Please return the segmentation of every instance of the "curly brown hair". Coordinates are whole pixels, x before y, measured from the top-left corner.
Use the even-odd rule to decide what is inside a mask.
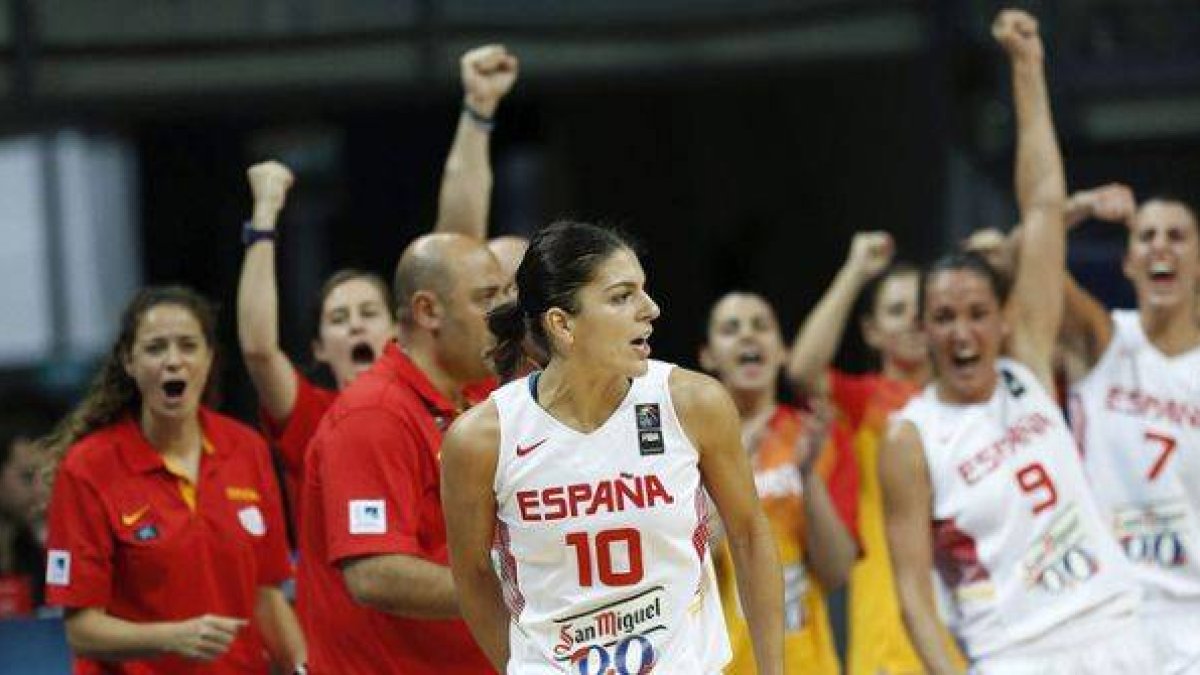
[[[49,454],[51,472],[71,446],[87,435],[120,419],[123,415],[136,411],[140,405],[141,398],[135,382],[126,373],[124,365],[130,354],[142,319],[149,310],[161,305],[175,305],[189,311],[199,323],[207,345],[215,351],[217,343],[216,328],[217,309],[207,298],[186,286],[149,286],[140,290],[127,305],[123,313],[119,335],[80,403],[64,417],[50,434],[41,440],[41,445]]]

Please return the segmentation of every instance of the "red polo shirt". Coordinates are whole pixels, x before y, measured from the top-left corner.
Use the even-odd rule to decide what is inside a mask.
[[[459,675],[494,672],[462,620],[421,620],[394,616],[356,604],[346,588],[340,566],[355,557],[389,554],[411,555],[443,566],[448,565],[445,525],[440,501],[439,448],[443,432],[457,412],[410,359],[391,343],[374,366],[343,390],[323,420],[310,445],[302,501],[303,509],[298,588],[305,611],[302,618],[308,641],[310,671],[317,675],[348,675],[384,673]]]
[[[292,509],[293,531],[298,533],[301,510],[299,503],[303,482],[304,461],[306,449],[326,411],[331,407],[338,393],[317,386],[299,372],[295,371],[297,390],[292,412],[282,423],[272,419],[265,409],[260,410],[260,417],[267,435],[283,461],[284,471],[284,487]]]
[[[92,433],[71,447],[57,473],[49,513],[47,602],[73,608],[103,607],[110,615],[135,622],[184,620],[208,613],[252,620],[258,586],[275,586],[290,576],[284,522],[267,448],[258,433],[233,420],[202,408],[200,415],[205,441],[196,484],[177,474],[145,439],[132,416]],[[78,659],[75,674],[220,673],[266,673],[268,666],[259,630],[252,624],[243,629],[224,656],[208,665],[172,656],[146,660],[103,663]]]

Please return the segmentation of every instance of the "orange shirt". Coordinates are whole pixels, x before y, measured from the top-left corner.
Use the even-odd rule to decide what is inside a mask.
[[[751,458],[757,491],[772,528],[784,574],[785,648],[785,672],[818,675],[838,675],[840,668],[825,606],[824,591],[805,567],[805,534],[807,527],[801,478],[795,459],[796,445],[804,431],[804,417],[797,409],[781,404],[767,425],[767,430]],[[854,533],[858,473],[853,459],[848,428],[835,426],[828,441],[815,461],[814,471],[825,483],[836,511],[844,524]],[[741,612],[728,544],[724,543],[717,550],[718,580],[734,657],[725,671],[726,675],[756,674],[749,627]]]
[[[291,575],[279,495],[265,442],[253,430],[227,417],[202,409],[199,413],[205,441],[195,484],[168,466],[160,453],[147,442],[133,416],[92,433],[70,448],[56,476],[49,514],[47,602],[73,608],[103,607],[110,615],[135,622],[184,620],[208,613],[250,620],[224,656],[209,665],[173,657],[106,663],[77,659],[75,673],[172,673],[266,673],[268,667],[260,634],[253,621],[258,586],[276,586]]]

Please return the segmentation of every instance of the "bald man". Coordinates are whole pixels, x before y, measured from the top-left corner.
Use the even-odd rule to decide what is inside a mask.
[[[445,673],[456,675],[493,672],[459,617],[454,585],[449,570],[440,492],[438,451],[443,431],[464,406],[463,386],[490,374],[483,355],[490,341],[484,319],[499,295],[502,282],[500,267],[483,242],[462,234],[435,233],[419,238],[406,248],[397,266],[394,282],[400,341],[389,345],[374,366],[345,388],[322,421],[308,449],[300,543],[299,589],[312,673]]]

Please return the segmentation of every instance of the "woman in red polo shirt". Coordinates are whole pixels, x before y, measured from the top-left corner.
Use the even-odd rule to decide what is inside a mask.
[[[284,461],[287,492],[295,499],[302,481],[305,448],[337,392],[317,386],[297,369],[278,343],[278,295],[275,272],[275,227],[294,177],[284,165],[271,161],[252,166],[247,172],[254,199],[253,215],[242,232],[246,247],[238,293],[238,334],[242,354],[259,399],[266,429]],[[377,274],[345,268],[331,275],[321,289],[312,353],[317,361],[329,367],[338,390],[347,385],[360,373],[370,367],[397,333],[389,287]]]
[[[142,290],[126,309],[116,343],[85,398],[48,441],[59,458],[50,507],[46,580],[48,603],[65,606],[67,641],[77,656],[75,673],[268,673],[271,663],[293,669],[305,661],[305,645],[295,617],[278,586],[290,575],[280,501],[266,445],[253,430],[202,405],[213,357],[216,318],[208,301],[182,287],[155,287]]]

